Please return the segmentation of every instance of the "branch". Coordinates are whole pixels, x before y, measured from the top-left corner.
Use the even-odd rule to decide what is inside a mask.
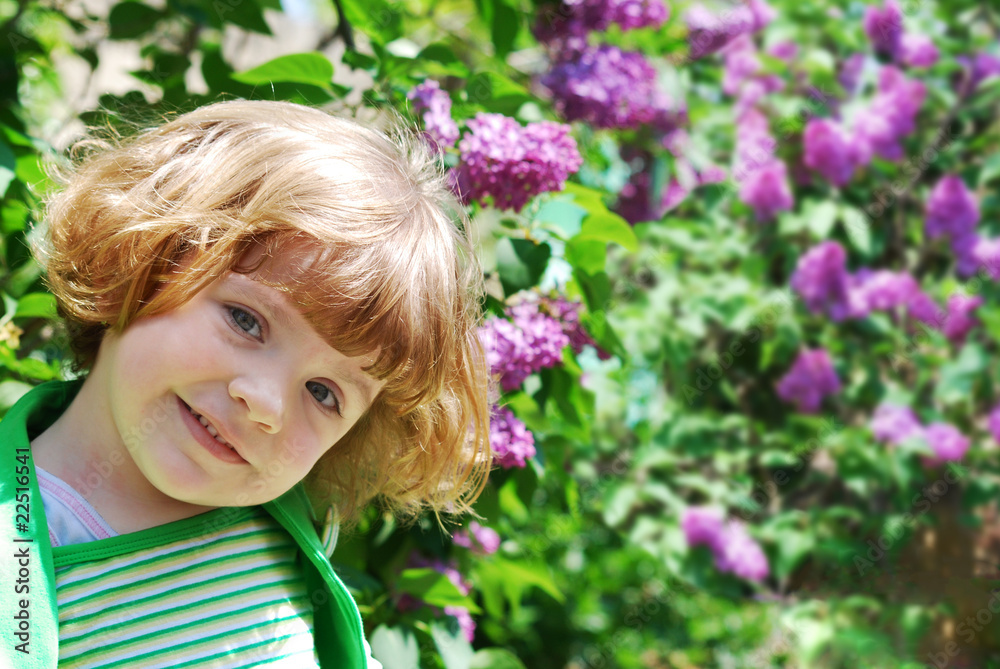
[[[338,24],[334,35],[339,36],[344,40],[346,49],[356,52],[356,48],[353,36],[353,29],[345,14],[342,4],[342,0],[333,0],[337,12]]]

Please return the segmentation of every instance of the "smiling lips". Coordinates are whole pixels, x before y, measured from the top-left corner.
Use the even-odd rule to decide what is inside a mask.
[[[223,461],[236,464],[248,464],[246,460],[241,456],[234,446],[230,444],[219,434],[217,429],[203,416],[195,411],[182,400],[178,398],[184,409],[183,413],[192,418],[185,421],[196,439],[214,455]]]

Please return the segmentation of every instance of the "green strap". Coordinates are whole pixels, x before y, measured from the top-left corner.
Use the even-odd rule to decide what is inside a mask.
[[[312,508],[301,485],[297,485],[276,500],[262,506],[292,534],[306,558],[303,565],[306,583],[314,608],[315,641],[321,666],[342,669],[364,669],[367,665],[367,655],[363,643],[363,626],[356,603],[332,568],[323,550],[317,533],[309,521],[312,515]]]
[[[0,637],[3,645],[0,656],[8,659],[5,665],[17,669],[51,669],[58,666],[58,620],[53,562],[42,499],[30,450],[26,424],[31,410],[62,395],[65,387],[49,384],[32,390],[9,411],[0,425],[0,540],[0,589]]]

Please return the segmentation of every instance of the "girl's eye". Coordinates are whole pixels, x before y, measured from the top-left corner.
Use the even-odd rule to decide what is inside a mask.
[[[237,307],[230,307],[229,312],[230,318],[237,327],[245,333],[256,339],[260,339],[262,335],[260,325],[256,318],[248,312]]]
[[[340,415],[342,415],[340,405],[335,395],[330,388],[323,384],[316,382],[308,382],[306,385],[313,397],[322,404],[326,408],[335,410]]]

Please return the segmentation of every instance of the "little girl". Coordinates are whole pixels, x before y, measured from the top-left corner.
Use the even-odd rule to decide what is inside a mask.
[[[314,524],[318,515],[349,525],[373,498],[407,517],[424,510],[464,512],[482,489],[489,466],[488,369],[475,331],[483,278],[464,233],[452,220],[461,217],[432,153],[401,131],[388,135],[290,103],[234,101],[208,105],[117,146],[92,149],[47,205],[45,242],[37,251],[66,324],[80,379],[42,384],[23,397],[0,423],[0,502],[6,507],[0,602],[3,655],[16,667],[364,667],[371,660],[357,607],[330,565]]]

